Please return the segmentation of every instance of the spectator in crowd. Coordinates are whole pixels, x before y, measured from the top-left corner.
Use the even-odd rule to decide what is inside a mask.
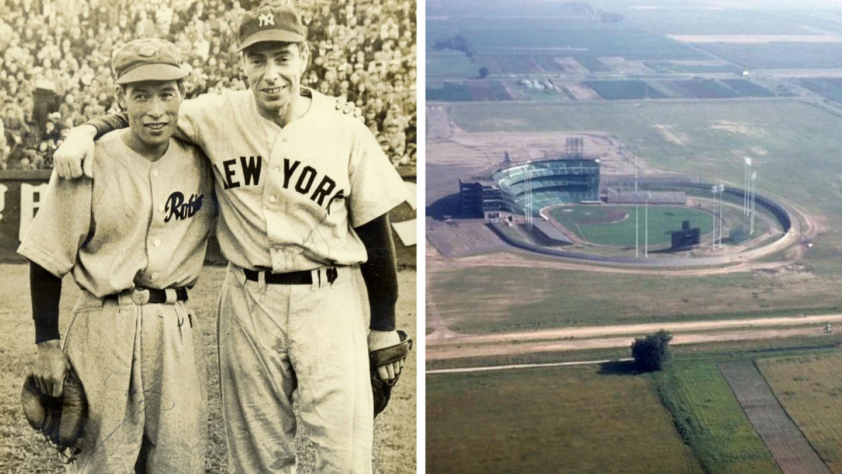
[[[4,135],[0,142],[0,167],[22,169],[52,166],[52,153],[66,128],[86,122],[88,117],[121,111],[113,98],[114,84],[109,66],[113,50],[138,37],[158,37],[176,43],[191,73],[185,81],[188,98],[225,88],[246,89],[237,50],[237,26],[243,13],[259,4],[259,0],[8,0],[0,2],[0,118]],[[319,0],[307,6],[296,5],[309,28],[311,65],[303,83],[325,94],[344,97],[364,110],[367,124],[375,134],[383,134],[396,156],[392,161],[398,166],[414,166],[411,158],[404,159],[415,142],[416,2],[393,0]],[[38,114],[33,120],[33,110],[43,111],[32,102],[36,88],[48,87],[58,95],[57,109],[50,111],[49,120]],[[387,121],[399,124],[390,130],[385,126]]]

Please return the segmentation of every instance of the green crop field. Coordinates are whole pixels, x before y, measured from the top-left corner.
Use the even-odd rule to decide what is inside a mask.
[[[428,21],[427,50],[431,49],[436,43],[461,34],[478,54],[515,54],[534,55],[539,49],[543,55],[550,50],[564,53],[557,55],[593,57],[616,56],[631,59],[663,60],[674,59],[710,59],[688,46],[625,22],[612,23],[590,22],[566,22],[551,18],[478,17],[474,15],[465,17],[453,16],[449,21]]]
[[[619,80],[615,81],[588,81],[583,83],[593,89],[604,99],[611,100],[629,100],[649,98],[656,99],[663,98],[666,96],[658,90],[654,88],[646,82],[637,80]]]
[[[695,46],[711,54],[749,69],[807,69],[842,68],[842,43],[781,43],[744,44],[740,43],[715,43],[695,44]]]
[[[761,360],[756,364],[760,370],[789,416],[798,426],[811,445],[834,474],[842,473],[842,394],[842,354],[815,355],[790,358]]]
[[[431,51],[427,53],[426,62],[426,74],[428,78],[438,77],[455,78],[462,78],[467,79],[479,76],[479,68],[484,65],[479,63],[473,58],[470,58],[460,51]]]
[[[739,73],[743,70],[736,66],[728,64],[685,64],[685,63],[653,61],[644,64],[655,71],[661,73],[686,73],[693,74],[716,73]]]
[[[575,474],[702,473],[700,467],[680,439],[668,414],[659,403],[649,377],[623,374],[600,373],[599,366],[591,366],[451,375],[427,376],[427,434],[426,447],[428,472],[446,474],[551,472]]]
[[[571,207],[556,208],[551,211],[551,216],[583,239],[596,244],[614,246],[635,246],[636,233],[635,206],[575,206]],[[650,246],[669,246],[671,239],[670,231],[680,230],[684,220],[690,221],[691,227],[700,227],[702,236],[712,230],[712,219],[710,215],[700,210],[688,208],[653,206],[646,211],[645,206],[639,206],[638,237],[642,243],[645,236],[644,226],[648,213],[648,241]],[[611,221],[612,215],[620,220]]]
[[[663,34],[700,35],[750,35],[817,34],[806,25],[809,21],[796,21],[783,15],[754,8],[739,9],[735,8],[702,9],[698,8],[670,8],[668,9],[633,9],[623,10],[626,20]]]
[[[671,369],[654,375],[658,392],[665,407],[670,411],[683,438],[690,445],[706,472],[721,474],[766,474],[780,472],[765,444],[753,428],[715,363],[707,362],[680,363],[676,362]]]

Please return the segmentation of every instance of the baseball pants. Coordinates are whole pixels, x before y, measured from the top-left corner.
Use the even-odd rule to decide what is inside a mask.
[[[295,438],[297,430],[296,416],[293,411],[293,398],[297,405],[304,436],[315,445],[315,473],[370,473],[372,468],[373,407],[368,364],[367,332],[359,294],[351,267],[338,268],[338,277],[330,284],[323,270],[313,270],[313,284],[281,285],[247,280],[241,268],[230,264],[219,301],[219,348],[221,393],[229,454],[229,471],[233,473],[294,473],[296,463]]]
[[[196,317],[185,303],[136,305],[132,302],[130,290],[120,294],[117,301],[100,299],[84,292],[73,311],[73,318],[64,343],[64,349],[84,386],[89,406],[89,416],[83,428],[82,453],[69,468],[69,472],[92,473],[132,473],[138,467],[138,472],[171,474],[204,472],[205,440],[207,435],[206,368],[201,353],[203,347]]]

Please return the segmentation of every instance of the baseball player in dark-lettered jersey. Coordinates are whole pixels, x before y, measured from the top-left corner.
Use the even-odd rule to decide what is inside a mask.
[[[173,138],[183,91],[181,80],[187,73],[180,68],[177,47],[165,41],[150,39],[130,42],[115,54],[113,61],[118,98],[128,112],[129,128],[108,134],[95,144],[93,167],[96,178],[66,181],[53,174],[46,198],[18,251],[31,262],[31,286],[38,352],[33,372],[42,391],[60,396],[66,370],[72,365],[86,390],[90,414],[83,428],[81,453],[70,469],[77,472],[104,473],[150,472],[203,473],[207,418],[204,367],[193,346],[201,348],[196,316],[187,304],[188,289],[196,283],[203,264],[207,239],[216,215],[211,198],[213,187],[210,166],[200,149]],[[62,276],[70,272],[83,293],[75,306],[62,351],[59,345],[58,311]]]
[[[388,212],[407,198],[404,184],[366,126],[354,117],[334,112],[334,100],[299,85],[309,57],[305,30],[297,13],[289,7],[262,6],[244,15],[239,29],[241,54],[251,90],[185,100],[179,120],[179,135],[203,148],[212,163],[221,217],[217,232],[223,254],[230,262],[219,305],[219,352],[223,410],[232,472],[294,472],[296,460],[293,441],[297,428],[292,406],[295,391],[306,432],[316,448],[316,473],[367,473],[371,471],[373,412],[367,352],[399,344],[395,323],[397,280]],[[95,131],[86,125],[74,132],[57,155],[57,165],[68,177],[81,175],[80,162]],[[367,328],[353,274],[358,266],[368,289],[371,320]],[[378,369],[381,379],[390,380],[399,373],[403,362],[395,362]],[[95,123],[99,129],[120,125],[114,117]]]

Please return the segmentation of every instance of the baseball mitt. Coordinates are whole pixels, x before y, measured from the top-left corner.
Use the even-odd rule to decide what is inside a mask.
[[[26,418],[32,428],[40,432],[59,449],[60,454],[71,453],[65,457],[67,461],[72,461],[79,452],[77,447],[87,415],[88,405],[83,386],[75,371],[71,368],[68,372],[64,382],[62,395],[56,398],[42,392],[36,384],[34,375],[29,375],[26,379],[22,390],[21,399]]]
[[[374,415],[375,417],[385,409],[390,399],[392,389],[399,380],[399,374],[393,379],[387,382],[382,380],[377,373],[377,368],[381,366],[405,359],[408,355],[412,347],[412,339],[409,339],[405,331],[398,331],[401,342],[396,345],[370,352],[369,354],[370,362],[370,371],[374,405]]]

